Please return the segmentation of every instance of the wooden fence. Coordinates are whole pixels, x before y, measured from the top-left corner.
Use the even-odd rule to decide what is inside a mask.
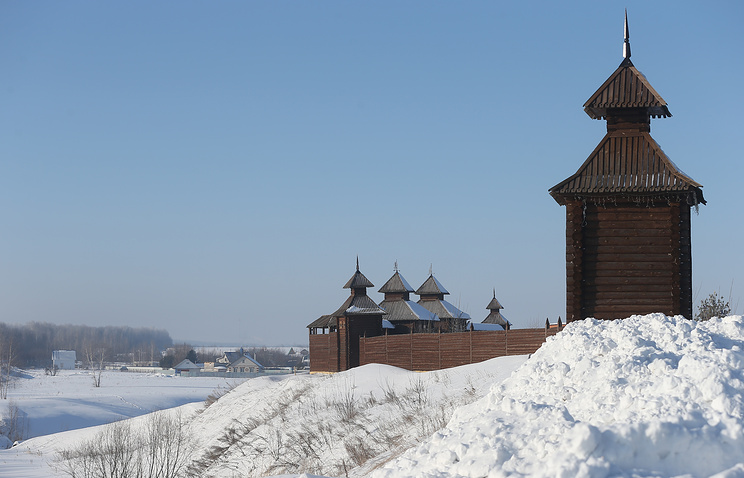
[[[503,331],[473,331],[457,333],[422,333],[402,335],[392,335],[360,338],[360,364],[381,363],[417,371],[427,371],[448,368],[482,361],[501,356],[532,354],[545,342],[548,337],[556,334],[560,330],[556,326],[536,329],[522,329]]]
[[[479,362],[496,357],[512,355],[524,355],[534,353],[547,339],[562,330],[563,326],[560,321],[557,325],[546,324],[545,328],[502,330],[504,331],[481,331],[475,330],[453,333],[416,333],[397,335],[387,335],[359,338],[359,353],[360,365],[375,363],[386,364],[414,371],[430,371]],[[340,372],[338,332],[323,334],[310,334],[310,356],[311,372]]]

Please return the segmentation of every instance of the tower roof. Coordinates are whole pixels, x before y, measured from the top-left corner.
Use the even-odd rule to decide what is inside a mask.
[[[494,289],[494,294],[492,299],[489,303],[486,308],[489,310],[500,310],[504,308],[496,298],[495,295],[495,291]]]
[[[349,289],[361,288],[374,287],[374,285],[360,272],[359,267],[359,261],[357,256],[356,271],[343,287],[344,288],[351,288]]]
[[[642,108],[652,117],[672,117],[666,102],[650,84],[646,78],[633,64],[629,58],[625,58],[615,71],[584,104],[584,110],[592,119],[606,119],[609,109],[636,108]]]
[[[414,289],[410,285],[397,270],[396,270],[392,277],[379,289],[379,293],[407,293],[414,292]]]
[[[667,104],[651,85],[642,73],[636,69],[630,59],[631,55],[627,12],[626,8],[624,26],[623,61],[617,69],[584,104],[584,110],[592,119],[605,119],[608,115],[608,110],[626,109],[630,108],[641,109],[651,117],[668,117],[672,116],[668,109]]]
[[[431,273],[428,279],[414,292],[418,295],[428,295],[439,294],[448,295],[449,293],[439,281]]]
[[[680,170],[666,155],[650,134],[643,132],[624,132],[620,131],[607,134],[575,174],[550,189],[550,193],[561,205],[565,196],[605,195],[609,194],[638,195],[688,196],[690,204],[705,203],[700,185]]]

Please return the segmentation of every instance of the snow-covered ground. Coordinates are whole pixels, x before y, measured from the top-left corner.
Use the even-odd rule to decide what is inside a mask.
[[[94,387],[92,372],[80,370],[70,371],[62,370],[55,376],[45,375],[43,370],[23,371],[12,383],[6,400],[0,400],[0,420],[8,415],[8,406],[14,406],[22,412],[26,423],[23,436],[27,438],[103,424],[189,403],[202,401],[216,389],[232,386],[233,382],[219,377],[176,377],[168,375],[113,371],[103,371],[101,377],[101,387]]]
[[[506,357],[438,372],[415,373],[380,365],[370,365],[333,375],[265,377],[245,381],[208,407],[198,403],[179,408],[188,423],[187,435],[197,438],[192,455],[198,476],[253,476],[315,474],[319,476],[428,477],[500,477],[504,476],[585,477],[744,477],[744,318],[735,316],[698,323],[657,314],[616,321],[584,321],[572,323],[531,357]],[[60,476],[50,463],[57,451],[95,437],[100,427],[29,439],[10,450],[0,451],[0,476],[33,477]],[[134,419],[134,428],[145,419]]]

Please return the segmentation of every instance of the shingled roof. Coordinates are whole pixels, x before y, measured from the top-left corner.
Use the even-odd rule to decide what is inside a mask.
[[[379,289],[379,293],[407,293],[414,292],[414,290],[407,281],[403,278],[401,274],[396,270],[392,277]]]
[[[641,132],[615,131],[607,134],[575,174],[550,189],[550,194],[561,204],[565,203],[562,197],[612,193],[628,195],[638,195],[658,193],[669,195],[687,196],[691,204],[705,203],[700,185],[684,173],[669,159],[649,133]]]
[[[617,69],[584,104],[584,110],[592,119],[602,119],[606,118],[610,109],[623,108],[643,108],[653,118],[672,116],[668,109],[666,101],[658,94],[641,72],[637,70],[629,58],[625,58]]]
[[[427,280],[414,292],[418,295],[433,295],[437,294],[448,295],[449,293],[439,281],[431,273]]]

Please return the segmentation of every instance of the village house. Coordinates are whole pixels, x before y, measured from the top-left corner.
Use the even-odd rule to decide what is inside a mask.
[[[263,371],[264,367],[258,362],[247,354],[244,354],[228,365],[227,372],[232,373],[257,373]]]

